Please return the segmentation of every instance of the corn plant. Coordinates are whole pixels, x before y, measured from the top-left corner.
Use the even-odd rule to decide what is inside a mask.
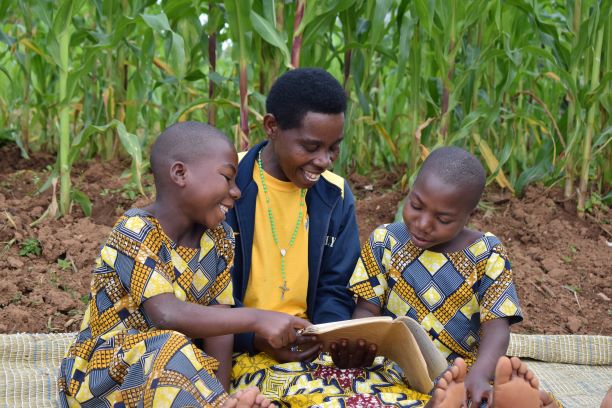
[[[528,185],[537,181],[562,185],[567,198],[576,199],[580,214],[597,202],[611,203],[612,159],[610,115],[612,108],[612,2],[597,0],[506,0],[502,2],[445,0],[298,0],[291,2],[276,0],[161,0],[111,0],[44,2],[30,0],[0,1],[0,143],[16,143],[25,157],[33,150],[46,150],[58,156],[56,174],[60,179],[60,207],[63,214],[69,210],[71,198],[87,208],[87,200],[70,186],[70,167],[76,159],[131,157],[133,181],[137,187],[146,168],[146,150],[160,131],[174,121],[192,119],[211,122],[234,138],[237,147],[243,148],[265,136],[261,126],[267,92],[278,75],[299,66],[318,66],[327,69],[341,81],[349,98],[343,147],[334,171],[367,173],[373,168],[406,168],[405,185],[432,147],[451,144],[463,146],[480,156],[489,173],[489,180],[520,195]]]

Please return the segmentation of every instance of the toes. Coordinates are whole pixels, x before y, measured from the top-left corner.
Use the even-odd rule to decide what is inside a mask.
[[[266,399],[262,394],[258,394],[260,395],[257,395],[256,400],[255,400],[257,404],[263,404],[266,400]]]
[[[538,378],[534,376],[534,377],[530,382],[531,386],[535,389],[539,389],[539,380]]]
[[[458,358],[454,361],[453,365],[458,368],[457,369],[457,374],[456,379],[462,380],[465,378],[467,371],[467,366],[465,362],[462,358]]]
[[[495,384],[503,384],[508,382],[511,380],[513,369],[516,363],[513,359],[509,359],[506,357],[500,357],[497,363],[495,371]],[[518,362],[517,369],[520,364],[520,360],[516,359],[516,360]]]
[[[448,387],[449,382],[446,378],[442,377],[438,382],[437,384],[437,388],[440,389],[446,390]]]
[[[237,401],[235,397],[230,396],[225,402],[223,405],[223,408],[235,408],[237,405]]]
[[[443,400],[446,394],[446,390],[438,387],[435,390],[432,397],[432,401],[434,401],[439,402]]]
[[[514,356],[510,358],[511,364],[513,370],[518,371],[521,365],[523,364],[521,360],[517,357]]]

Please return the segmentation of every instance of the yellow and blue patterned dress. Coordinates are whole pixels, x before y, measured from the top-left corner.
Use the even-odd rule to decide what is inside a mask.
[[[89,301],[80,331],[61,364],[58,382],[61,406],[153,407],[220,406],[228,397],[214,375],[219,363],[194,346],[189,338],[177,332],[155,328],[142,307],[143,302],[152,297],[164,293],[172,293],[179,299],[204,305],[233,304],[232,287],[229,271],[233,264],[233,234],[230,227],[224,224],[203,233],[199,249],[176,246],[163,231],[158,221],[144,210],[133,209],[126,212],[116,223],[97,260],[93,276]]]
[[[382,308],[382,314],[394,317],[406,315],[416,320],[425,328],[442,354],[451,362],[457,357],[462,357],[470,367],[477,357],[481,323],[498,318],[508,318],[511,324],[522,321],[522,315],[506,250],[497,237],[488,232],[462,251],[439,253],[419,248],[412,243],[410,234],[403,222],[379,226],[371,235],[368,242],[363,245],[360,257],[348,287],[354,294]]]

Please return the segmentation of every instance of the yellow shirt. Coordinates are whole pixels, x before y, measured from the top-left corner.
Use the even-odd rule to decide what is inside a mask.
[[[301,207],[303,213],[293,246],[288,247],[296,226],[300,210],[301,190],[292,183],[279,180],[264,172],[265,180],[279,243],[278,246],[274,241],[265,194],[261,180],[258,166],[256,161],[253,171],[253,179],[259,188],[256,201],[254,235],[252,250],[251,271],[244,301],[244,306],[282,312],[306,318],[308,281],[308,218],[306,204]],[[281,299],[283,282],[281,263],[282,258],[280,248],[285,249],[285,270],[287,291]]]

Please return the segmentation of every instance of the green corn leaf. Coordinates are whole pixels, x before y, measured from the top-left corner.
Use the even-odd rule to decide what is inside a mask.
[[[433,19],[433,14],[429,12],[436,9],[430,8],[431,2],[428,3],[426,0],[414,0],[414,5],[416,14],[420,20],[421,23],[424,27],[427,32],[430,32],[431,30]]]
[[[8,80],[8,81],[12,81],[11,76],[7,69],[3,66],[0,66],[0,72],[1,72],[5,75]]]
[[[287,41],[285,33],[280,33],[275,29],[273,24],[252,10],[250,12],[250,20],[254,29],[264,40],[278,49],[282,53],[284,60],[284,65],[288,67],[290,66],[291,57],[287,45]]]
[[[139,15],[145,23],[155,31],[161,33],[165,31],[172,31],[167,17],[164,13],[161,13],[156,15],[144,14],[144,13]]]
[[[171,34],[171,49],[169,57],[170,59],[170,63],[173,69],[175,76],[180,80],[184,77],[185,69],[185,49],[183,37],[173,31]]]
[[[79,190],[73,189],[71,193],[71,199],[79,205],[83,211],[83,212],[87,217],[91,216],[93,206],[91,201],[88,196]]]
[[[548,140],[539,148],[535,161],[536,164],[528,168],[520,174],[515,184],[516,194],[521,197],[526,186],[537,181],[542,180],[550,175],[553,171],[553,166],[550,160],[552,149],[552,142]]]

